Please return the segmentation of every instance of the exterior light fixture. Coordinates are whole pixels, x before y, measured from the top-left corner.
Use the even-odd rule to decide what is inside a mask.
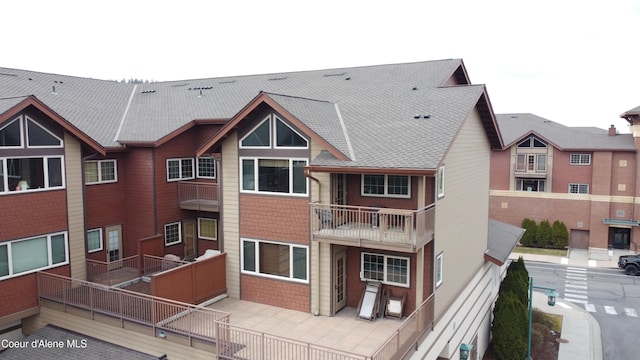
[[[560,294],[554,290],[549,290],[546,294],[548,298],[548,305],[550,306],[554,306],[556,301],[556,297]]]
[[[468,360],[472,349],[473,349],[473,346],[465,343],[462,343],[460,346],[459,350],[460,354],[460,360]]]

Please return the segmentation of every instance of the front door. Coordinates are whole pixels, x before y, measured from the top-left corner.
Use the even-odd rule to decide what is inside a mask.
[[[347,267],[347,258],[345,250],[341,250],[335,254],[334,261],[334,280],[334,292],[333,296],[334,302],[334,313],[336,313],[347,305],[347,298],[346,294],[347,288],[347,273],[346,275]]]
[[[107,257],[107,262],[114,262],[119,261],[122,257],[122,229],[120,225],[107,227],[105,230],[107,237],[107,247],[106,251]]]
[[[195,233],[196,229],[195,220],[188,220],[183,222],[183,227],[182,225],[183,230],[184,250],[184,259],[192,259],[196,257],[196,253],[197,249],[196,246]]]
[[[626,228],[610,228],[610,241],[610,245],[615,249],[630,249],[630,229]]]

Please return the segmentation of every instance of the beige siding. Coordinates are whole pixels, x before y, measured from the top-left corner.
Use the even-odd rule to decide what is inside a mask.
[[[86,280],[86,275],[85,254],[86,256],[85,241],[84,208],[83,193],[82,170],[82,160],[80,143],[76,139],[65,133],[65,158],[66,180],[67,208],[70,264],[72,278]]]
[[[222,203],[222,214],[224,250],[227,254],[226,267],[227,265],[227,292],[230,297],[236,298],[240,298],[240,247],[239,224],[239,167],[237,134],[235,132],[230,134],[222,144]]]
[[[435,303],[436,317],[454,301],[460,292],[484,264],[484,252],[487,247],[489,191],[490,146],[478,114],[475,110],[468,117],[449,150],[444,160],[445,170],[445,196],[437,202],[435,232],[435,254],[443,253],[443,282],[437,290]]]

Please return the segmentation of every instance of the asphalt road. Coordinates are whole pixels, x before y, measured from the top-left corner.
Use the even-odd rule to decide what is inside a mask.
[[[624,274],[622,270],[603,268],[582,268],[553,264],[534,262],[528,261],[526,266],[534,281],[535,286],[555,288],[560,295],[558,301],[572,302],[588,311],[598,322],[601,328],[603,359],[633,359],[638,358],[638,337],[640,329],[640,276],[631,277]]]

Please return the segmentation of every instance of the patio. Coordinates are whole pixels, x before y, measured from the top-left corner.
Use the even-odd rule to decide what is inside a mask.
[[[374,321],[356,320],[356,308],[345,308],[332,317],[322,316],[315,316],[311,314],[237,299],[226,298],[206,307],[220,311],[230,313],[229,323],[232,327],[246,329],[247,331],[264,333],[273,336],[333,349],[360,356],[370,357],[396,333],[402,322],[407,319],[381,318]]]

